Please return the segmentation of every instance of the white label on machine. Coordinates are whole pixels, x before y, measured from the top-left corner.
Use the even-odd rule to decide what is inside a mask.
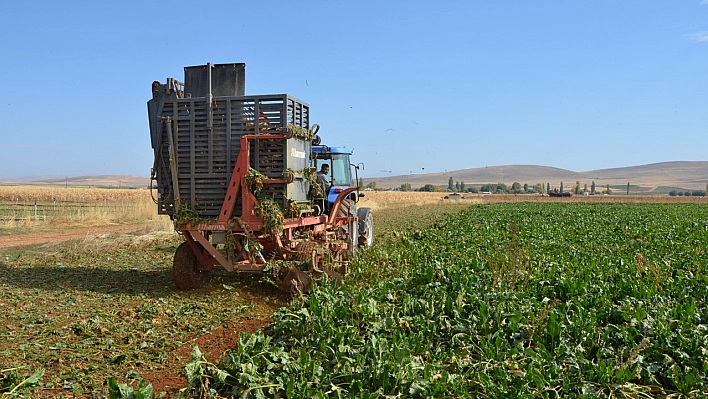
[[[298,151],[297,149],[293,148],[291,148],[291,157],[305,159],[306,153],[305,151]]]

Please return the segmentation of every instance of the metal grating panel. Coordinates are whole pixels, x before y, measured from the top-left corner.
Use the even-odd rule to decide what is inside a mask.
[[[309,105],[285,94],[274,95],[217,97],[209,103],[206,98],[177,98],[173,96],[162,100],[159,113],[150,116],[161,121],[160,148],[157,152],[156,173],[160,195],[159,214],[175,215],[174,184],[169,162],[169,134],[174,138],[179,191],[180,198],[202,217],[209,218],[218,216],[234,166],[239,154],[241,136],[245,134],[280,133],[289,124],[309,129]],[[309,165],[309,150],[306,159],[288,159],[287,152],[291,142],[303,140],[291,139],[278,142],[271,140],[259,140],[251,148],[251,166],[271,178],[281,178],[285,168],[299,170]],[[302,201],[301,184],[272,184],[264,188],[264,194],[285,205],[286,197]],[[172,132],[168,131],[167,125],[164,121],[168,116],[172,122]]]

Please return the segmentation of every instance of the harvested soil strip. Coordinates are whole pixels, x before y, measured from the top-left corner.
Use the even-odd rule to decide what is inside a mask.
[[[147,229],[148,225],[138,224],[135,225],[109,226],[81,229],[23,234],[4,236],[0,236],[0,249],[5,249],[9,248],[33,245],[37,245],[83,239],[85,238],[118,233],[131,233],[143,229]]]
[[[155,393],[165,392],[166,396],[162,399],[169,399],[177,395],[180,389],[187,386],[187,381],[184,375],[184,367],[190,359],[190,353],[193,346],[199,347],[207,361],[218,364],[221,356],[229,349],[236,349],[238,345],[238,340],[243,332],[252,333],[272,321],[271,317],[263,317],[250,320],[241,320],[230,326],[217,328],[209,333],[192,339],[188,344],[170,354],[169,358],[174,360],[161,369],[145,372],[141,377],[152,384]]]

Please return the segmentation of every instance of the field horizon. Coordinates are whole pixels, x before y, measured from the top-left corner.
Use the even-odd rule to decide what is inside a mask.
[[[539,183],[550,184],[552,188],[557,188],[562,181],[566,188],[572,187],[576,181],[589,186],[594,181],[597,187],[604,187],[608,184],[613,187],[624,186],[628,183],[634,186],[640,186],[645,193],[661,187],[689,190],[705,190],[708,179],[708,161],[672,161],[617,168],[609,168],[578,172],[551,166],[533,165],[501,165],[462,169],[442,172],[400,175],[381,177],[368,177],[362,174],[365,183],[375,182],[377,187],[387,189],[400,187],[401,184],[408,183],[415,189],[430,184],[446,186],[451,176],[455,182],[464,182],[467,186],[501,182],[510,186],[515,182],[532,185]],[[0,176],[0,184],[29,184],[59,186],[106,187],[113,188],[147,188],[150,183],[149,177],[126,175],[83,175],[71,177],[28,176],[16,177]]]

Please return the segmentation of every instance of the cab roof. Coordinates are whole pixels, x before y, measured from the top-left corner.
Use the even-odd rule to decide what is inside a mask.
[[[332,147],[321,145],[319,146],[312,146],[312,151],[318,154],[343,154],[352,155],[353,150],[343,147]]]

